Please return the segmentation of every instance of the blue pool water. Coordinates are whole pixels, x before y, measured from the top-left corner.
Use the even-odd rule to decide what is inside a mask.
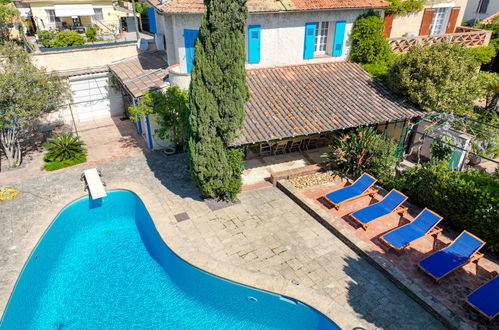
[[[234,283],[205,272],[185,262],[172,252],[160,237],[142,201],[132,191],[116,190],[97,203],[89,201],[88,197],[77,200],[63,209],[38,244],[28,261],[17,283],[2,320],[1,329],[127,329],[132,328],[155,329],[339,329],[332,321],[314,309],[295,300]]]

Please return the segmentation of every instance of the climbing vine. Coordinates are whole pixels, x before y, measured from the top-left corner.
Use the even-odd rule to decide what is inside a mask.
[[[423,9],[425,0],[388,0],[392,4],[390,8],[386,10],[388,11],[387,12],[395,14],[402,14],[409,13],[415,11],[419,11]]]

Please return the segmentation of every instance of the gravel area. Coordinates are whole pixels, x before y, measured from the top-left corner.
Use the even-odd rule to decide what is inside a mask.
[[[288,180],[295,188],[300,189],[307,188],[338,180],[340,177],[335,171],[330,170],[328,171],[315,173],[301,176],[293,178]]]

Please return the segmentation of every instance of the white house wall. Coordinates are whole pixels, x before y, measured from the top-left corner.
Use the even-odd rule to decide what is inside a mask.
[[[468,0],[468,2],[464,16],[463,20],[464,22],[468,22],[476,19],[481,20],[482,20],[492,15],[497,12],[499,12],[499,0],[490,0],[487,9],[486,13],[477,13],[478,3],[479,5],[480,0]]]
[[[332,10],[328,11],[318,11],[286,13],[249,14],[248,25],[261,25],[261,63],[247,65],[248,68],[255,68],[288,65],[310,63],[340,61],[347,59],[350,51],[351,43],[350,36],[353,23],[358,16],[366,12],[366,10]],[[199,30],[202,14],[177,14],[173,15],[165,14],[162,19],[165,33],[167,41],[166,45],[169,65],[180,64],[180,72],[187,72],[184,41],[184,29]],[[327,49],[327,55],[309,59],[303,59],[305,32],[305,23],[310,22],[319,22],[326,21],[330,22]],[[336,57],[331,57],[332,43],[334,36],[335,21],[346,21],[345,41],[342,56]]]

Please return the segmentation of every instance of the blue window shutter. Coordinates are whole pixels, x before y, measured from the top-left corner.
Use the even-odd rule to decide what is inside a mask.
[[[345,35],[346,21],[337,21],[335,25],[335,29],[334,42],[333,47],[332,56],[342,56],[343,52],[343,48],[344,40]]]
[[[194,47],[198,34],[199,30],[191,30],[185,29],[184,31],[184,35],[185,53],[186,61],[187,73],[192,73],[192,66],[194,59]]]
[[[149,29],[151,33],[156,33],[156,28],[155,13],[154,8],[147,8],[148,19],[149,23]]]
[[[250,25],[248,28],[248,62],[251,63],[259,63],[260,61],[261,36],[261,26],[259,25]]]
[[[316,35],[317,23],[315,22],[308,22],[310,23],[306,23],[305,30],[304,54],[304,59],[310,59],[314,57],[315,39]]]

